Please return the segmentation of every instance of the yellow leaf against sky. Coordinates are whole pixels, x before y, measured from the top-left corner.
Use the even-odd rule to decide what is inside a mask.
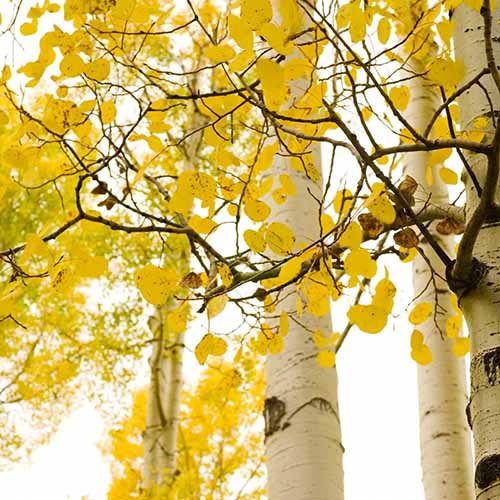
[[[110,72],[110,65],[108,61],[104,58],[100,58],[92,62],[87,63],[84,68],[84,71],[87,76],[97,81],[104,81],[108,76]]]
[[[115,120],[117,112],[116,106],[114,102],[110,100],[102,102],[100,111],[101,113],[101,120],[103,124],[109,124]]]
[[[220,45],[214,45],[210,46],[205,49],[205,54],[214,65],[224,62],[227,62],[234,58],[236,54],[234,50],[230,45],[226,44],[222,44]]]
[[[357,222],[353,221],[348,224],[348,225],[339,238],[338,243],[341,247],[344,247],[354,249],[359,248],[360,245],[363,239],[363,232],[361,226]]]
[[[372,259],[368,250],[359,248],[350,251],[344,262],[344,267],[347,274],[354,277],[362,276],[367,278],[371,278],[375,276],[377,269],[377,263]]]
[[[226,352],[227,348],[227,344],[225,340],[210,333],[206,333],[198,344],[195,349],[195,355],[198,361],[201,365],[205,363],[209,355],[220,356]]]
[[[379,40],[382,45],[385,45],[389,39],[391,31],[391,26],[387,18],[383,17],[382,17],[379,22],[377,28],[377,35]]]
[[[174,269],[163,269],[151,264],[146,264],[145,266],[136,270],[134,276],[135,284],[147,301],[155,305],[159,305],[164,304],[167,300],[175,291],[179,278]]]
[[[83,72],[85,68],[85,64],[82,59],[78,54],[69,54],[64,56],[60,63],[59,68],[62,76],[71,78],[79,75]]]
[[[217,226],[216,222],[209,218],[204,218],[196,214],[195,214],[190,217],[188,224],[193,229],[197,232],[201,234],[207,234],[212,233]]]
[[[282,28],[277,26],[273,23],[267,23],[260,27],[260,33],[263,37],[274,50],[284,56],[289,56],[293,51],[294,47],[292,43],[288,40],[288,35],[286,31]]]
[[[366,32],[366,25],[367,25],[365,13],[359,6],[358,4],[352,4],[351,8],[350,17],[349,31],[352,43],[357,43],[361,41],[365,38]]]
[[[458,85],[465,75],[465,66],[463,62],[459,60],[454,61],[449,59],[441,58],[433,59],[428,68],[427,77],[433,82],[444,87],[446,89],[452,88]]]
[[[358,304],[351,306],[347,314],[349,320],[357,326],[361,331],[372,334],[378,333],[383,330],[387,322],[387,315],[383,309],[375,305],[363,305]]]
[[[209,319],[212,319],[223,311],[226,305],[229,300],[228,296],[225,294],[223,295],[219,295],[209,300],[207,307],[207,314]]]

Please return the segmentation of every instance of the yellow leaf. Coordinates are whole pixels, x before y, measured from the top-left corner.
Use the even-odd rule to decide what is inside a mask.
[[[271,3],[269,0],[242,0],[240,14],[241,20],[247,23],[252,30],[258,30],[262,25],[271,21],[273,13]]]
[[[79,260],[78,265],[76,269],[79,275],[83,277],[90,278],[97,278],[107,272],[108,268],[108,263],[105,257],[101,256],[93,257],[89,255],[85,258]]]
[[[27,22],[22,24],[20,28],[20,33],[25,36],[27,36],[32,35],[36,33],[38,28],[38,23],[35,19],[31,21],[33,22]]]
[[[230,35],[235,41],[242,49],[246,49],[250,51],[253,47],[253,35],[252,31],[247,23],[242,21],[239,17],[232,15],[228,15],[228,27]]]
[[[317,361],[319,366],[325,368],[331,368],[335,366],[336,362],[336,357],[335,353],[329,350],[323,350],[318,353],[317,357]]]
[[[285,337],[288,333],[289,327],[288,314],[284,311],[282,311],[281,315],[280,313],[279,332],[280,336]]]
[[[432,361],[432,353],[429,347],[425,344],[422,344],[417,347],[412,349],[411,354],[412,359],[419,364],[424,365],[429,365]]]
[[[270,59],[266,59],[260,58],[256,64],[256,71],[261,84],[264,95],[265,102],[270,109],[276,109],[287,102],[290,94],[290,90],[285,80],[283,67],[276,62]]]
[[[84,71],[85,65],[83,61],[79,55],[75,54],[68,54],[61,60],[59,68],[62,75],[68,77],[75,77],[79,75]]]
[[[352,42],[355,43],[362,41],[365,37],[366,33],[366,20],[365,13],[357,4],[353,4],[351,8],[351,20],[349,30]]]
[[[266,242],[270,249],[275,253],[282,256],[290,254],[293,250],[295,245],[295,238],[294,234],[289,227],[281,223],[274,222],[269,225],[266,234]]]
[[[363,233],[362,229],[358,223],[353,221],[354,222],[350,222],[338,240],[338,244],[343,247],[354,249],[359,248],[360,245],[363,239]]]
[[[335,225],[333,220],[331,216],[327,214],[322,214],[320,218],[322,234],[324,235],[329,233],[334,229]]]
[[[464,356],[470,351],[470,338],[466,337],[455,338],[455,342],[452,348],[453,353],[457,356],[459,357]]]
[[[222,262],[218,262],[217,265],[218,272],[221,277],[223,285],[226,287],[232,286],[231,285],[233,281],[233,275],[228,265]]]
[[[145,266],[136,270],[134,276],[135,284],[147,301],[153,304],[158,305],[164,304],[167,300],[174,292],[179,279],[174,269],[163,269],[151,264],[146,264]]]
[[[249,49],[241,52],[230,62],[229,67],[231,71],[236,73],[241,72],[248,68],[250,64],[255,57],[254,51]]]
[[[409,322],[415,325],[421,324],[427,320],[431,315],[433,308],[432,304],[428,302],[423,302],[416,305],[410,313],[408,317]]]
[[[387,315],[383,309],[374,305],[352,305],[347,314],[349,320],[357,326],[361,331],[372,334],[381,332],[387,324]]]
[[[101,119],[103,124],[107,124],[111,123],[115,119],[116,115],[117,112],[116,107],[114,102],[110,100],[103,102],[101,106]]]
[[[298,257],[294,257],[283,264],[279,274],[279,283],[285,283],[295,278],[300,271],[302,267],[302,262]]]
[[[63,263],[61,263],[52,268],[50,272],[51,280],[51,285],[55,292],[65,295],[68,295],[71,290],[73,289],[76,284],[75,274],[73,270],[68,266]]]
[[[454,315],[446,318],[445,328],[445,332],[448,338],[454,338],[458,337],[462,324],[462,315]]]
[[[252,251],[256,253],[261,253],[265,251],[266,246],[266,242],[263,236],[258,232],[250,229],[244,231],[243,236],[245,242]]]
[[[195,355],[197,359],[200,364],[204,364],[209,355],[220,356],[224,354],[227,350],[227,344],[225,340],[210,333],[206,333],[195,349]]]
[[[288,33],[283,29],[279,27],[272,23],[265,23],[260,29],[260,33],[272,48],[277,52],[285,56],[290,55],[293,51],[293,45],[288,39]]]
[[[427,76],[433,82],[446,88],[452,88],[459,84],[465,75],[465,66],[463,62],[458,60],[454,61],[442,58],[433,59],[428,69]]]
[[[248,200],[244,205],[244,212],[252,221],[257,222],[262,222],[267,219],[270,214],[270,209],[268,205],[264,202],[260,200]]]
[[[270,339],[269,339],[267,343],[267,347],[270,353],[273,354],[278,354],[283,351],[284,347],[284,340],[282,336],[280,335],[275,335]]]
[[[417,349],[424,344],[424,336],[422,332],[418,330],[414,329],[412,333],[410,342],[411,344],[411,348],[413,349]]]
[[[313,340],[316,346],[320,348],[326,348],[328,345],[328,341],[320,330],[315,330],[313,334]]]
[[[380,307],[388,314],[392,311],[394,300],[396,293],[396,288],[392,281],[387,278],[384,278],[377,283],[375,290],[375,294],[372,300],[373,305]]]
[[[105,59],[101,58],[86,64],[84,70],[88,77],[98,81],[104,81],[108,77],[110,70],[110,63]]]
[[[206,55],[214,65],[224,62],[228,62],[236,56],[234,49],[230,45],[226,44],[222,44],[220,45],[212,46],[205,48],[205,53]]]
[[[296,188],[291,178],[288,174],[280,174],[279,176],[279,180],[285,191],[288,196],[295,196],[297,192]]]
[[[212,232],[217,227],[217,223],[212,220],[208,218],[204,218],[194,213],[189,220],[188,224],[192,228],[197,232],[201,234],[208,234]]]
[[[439,171],[439,174],[442,180],[445,184],[453,185],[458,183],[458,175],[452,170],[446,167],[442,167]]]
[[[343,214],[347,213],[352,205],[352,193],[349,189],[345,189],[337,192],[334,198],[333,202],[333,206],[336,213]]]
[[[410,99],[410,92],[408,87],[403,85],[403,86],[391,88],[389,92],[389,97],[393,103],[396,108],[401,111],[404,111],[407,107],[409,103]]]
[[[391,28],[391,26],[387,18],[383,17],[384,18],[381,18],[378,24],[377,31],[377,35],[379,40],[382,45],[386,44],[390,36]]]
[[[396,214],[395,210],[385,191],[385,186],[381,183],[375,183],[372,187],[372,195],[367,199],[366,205],[371,214],[381,222],[385,224],[391,224],[395,221]]]
[[[178,187],[177,191],[173,194],[169,202],[169,209],[174,212],[178,213],[185,214],[189,213],[192,207],[194,202],[194,198],[192,194],[185,188]]]
[[[356,277],[361,275],[367,278],[371,278],[376,275],[377,268],[377,264],[371,257],[370,253],[365,249],[359,248],[350,251],[344,262],[344,267],[347,274]]]
[[[209,300],[207,307],[207,314],[209,319],[212,319],[223,311],[226,305],[229,300],[228,296],[226,294],[220,295],[213,298]]]

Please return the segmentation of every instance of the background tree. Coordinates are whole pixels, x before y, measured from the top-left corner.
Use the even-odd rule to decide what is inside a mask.
[[[197,382],[187,382],[183,390],[177,446],[179,456],[175,473],[157,494],[162,498],[180,498],[191,499],[206,498],[221,499],[225,498],[254,499],[264,498],[265,463],[263,457],[263,433],[261,415],[263,404],[263,382],[261,360],[255,361],[245,356],[237,359],[237,365],[221,364],[205,367]],[[113,480],[108,495],[109,500],[128,498],[141,498],[145,493],[142,488],[142,432],[145,424],[146,390],[136,392],[131,415],[123,420],[110,434],[108,443],[103,446],[111,456]]]

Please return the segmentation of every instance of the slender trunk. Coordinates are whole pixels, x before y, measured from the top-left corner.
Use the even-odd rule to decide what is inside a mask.
[[[176,440],[179,417],[181,388],[183,380],[182,375],[184,332],[172,334],[167,329],[166,317],[173,304],[170,302],[156,308],[155,315],[150,318],[149,325],[155,341],[149,363],[151,372],[147,406],[146,427],[144,434],[144,488],[152,492],[157,491],[168,485],[171,480],[175,475],[176,455]]]
[[[337,376],[335,368],[322,368],[316,363],[318,350],[313,340],[313,331],[320,330],[326,337],[333,331],[329,311],[322,317],[314,316],[307,311],[299,318],[295,312],[296,307],[295,296],[288,291],[289,296],[278,305],[277,312],[286,311],[290,318],[288,334],[285,338],[284,350],[280,354],[268,356],[266,363],[266,451],[268,474],[268,492],[270,500],[339,500],[343,498],[342,448],[337,397]],[[294,233],[298,242],[309,242],[318,238],[318,203],[308,191],[320,197],[320,182],[313,182],[302,173],[292,170],[287,159],[277,157],[269,174],[276,178],[285,171],[290,175],[297,189],[297,195],[273,210],[272,221],[286,224]],[[312,146],[315,150],[319,158],[319,146]]]
[[[285,312],[289,318],[289,331],[284,340],[284,349],[278,354],[268,355],[266,362],[266,400],[265,405],[266,433],[266,455],[268,474],[268,499],[273,500],[343,500],[343,476],[341,436],[337,394],[337,374],[335,368],[324,368],[319,366],[317,360],[318,349],[313,339],[313,333],[318,330],[328,337],[332,331],[329,307],[322,316],[313,315],[306,308],[300,316],[297,311],[297,300],[302,300],[299,291],[288,289],[281,292],[277,298],[276,316]],[[320,232],[318,221],[321,208],[318,203],[322,192],[322,179],[312,180],[309,174],[294,169],[288,152],[282,146],[267,174],[274,179],[285,173],[291,177],[297,192],[295,196],[290,196],[284,204],[278,205],[269,196],[267,201],[272,208],[271,221],[288,225],[296,237],[296,251],[301,243],[309,244],[319,238]],[[290,103],[301,97],[309,82],[298,79],[291,87]],[[313,153],[315,168],[321,171],[321,148],[319,143],[306,144],[305,151]],[[304,15],[302,29],[308,24]],[[300,56],[296,51],[288,59]],[[275,2],[275,14],[279,10]],[[326,286],[323,293],[329,295]]]
[[[463,296],[461,302],[471,338],[471,391],[469,407],[470,423],[473,431],[475,450],[475,475],[476,499],[500,499],[500,310],[498,306],[500,302],[500,227],[498,217],[489,217],[482,226],[474,250],[474,257],[488,266],[488,273],[476,288]],[[454,13],[456,54],[464,61],[466,68],[465,82],[488,65],[485,47],[485,24],[481,14],[462,4]],[[498,121],[499,92],[489,74],[481,79],[481,87],[476,85],[466,92],[459,101],[462,130],[471,129],[476,118],[483,117],[490,121],[491,126],[485,137],[486,142],[492,140],[493,120]],[[498,42],[500,34],[500,16],[497,8],[491,23],[492,34],[491,39],[494,57],[493,66],[497,68],[500,60],[500,46]],[[480,186],[486,186],[486,164],[485,156],[469,155],[468,160]],[[478,204],[478,196],[471,177],[466,176],[467,204],[468,221]],[[499,201],[498,184],[496,190],[496,205]]]
[[[436,321],[428,321],[417,328],[424,334],[425,342],[432,350],[433,360],[429,365],[417,365],[420,423],[420,440],[423,481],[426,500],[470,500],[473,495],[471,438],[466,418],[467,393],[464,358],[459,358],[452,353],[453,340],[445,336],[445,323],[447,318],[456,314],[452,308],[448,285],[441,277],[445,275],[445,270],[440,260],[428,245],[422,242],[421,246],[428,260],[418,254],[413,263],[413,277],[414,295],[419,297],[419,302],[438,302],[436,309]],[[404,172],[416,180],[419,187],[414,195],[418,204],[448,204],[448,191],[437,175],[437,169],[433,173],[434,182],[429,186],[426,174],[430,153],[423,152],[410,154]],[[420,78],[409,80],[411,100],[405,116],[417,130],[424,130],[437,107],[438,99],[436,88],[425,84],[425,80]],[[453,254],[453,237],[438,235],[432,225],[430,231],[449,255]],[[411,70],[417,74],[425,72],[422,62],[414,59],[410,61]]]

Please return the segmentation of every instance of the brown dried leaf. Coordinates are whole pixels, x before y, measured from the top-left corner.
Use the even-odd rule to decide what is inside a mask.
[[[186,275],[185,275],[179,283],[179,286],[194,289],[198,288],[202,286],[202,280],[200,274],[194,272],[190,272]]]
[[[97,186],[96,185],[90,193],[94,195],[102,195],[107,194],[108,190],[108,186],[107,183],[103,182],[99,182]]]
[[[404,248],[410,248],[417,247],[419,242],[418,236],[412,228],[405,228],[400,231],[394,234],[394,242]]]
[[[112,195],[110,195],[104,200],[99,203],[98,202],[98,206],[103,206],[108,210],[112,209],[114,206],[118,201],[116,197]]]
[[[438,222],[436,226],[437,232],[443,235],[462,234],[464,230],[464,228],[462,224],[451,218],[446,218]]]
[[[263,302],[268,294],[268,292],[266,289],[262,288],[258,288],[255,292],[254,295],[256,299],[262,302]]]
[[[384,228],[384,224],[382,223],[370,213],[363,213],[357,218],[363,230],[367,233],[370,238],[375,238],[382,232]]]
[[[415,179],[408,175],[406,175],[403,180],[398,187],[401,194],[407,201],[410,206],[414,206],[415,202],[414,196],[413,196],[417,189],[418,185]]]

